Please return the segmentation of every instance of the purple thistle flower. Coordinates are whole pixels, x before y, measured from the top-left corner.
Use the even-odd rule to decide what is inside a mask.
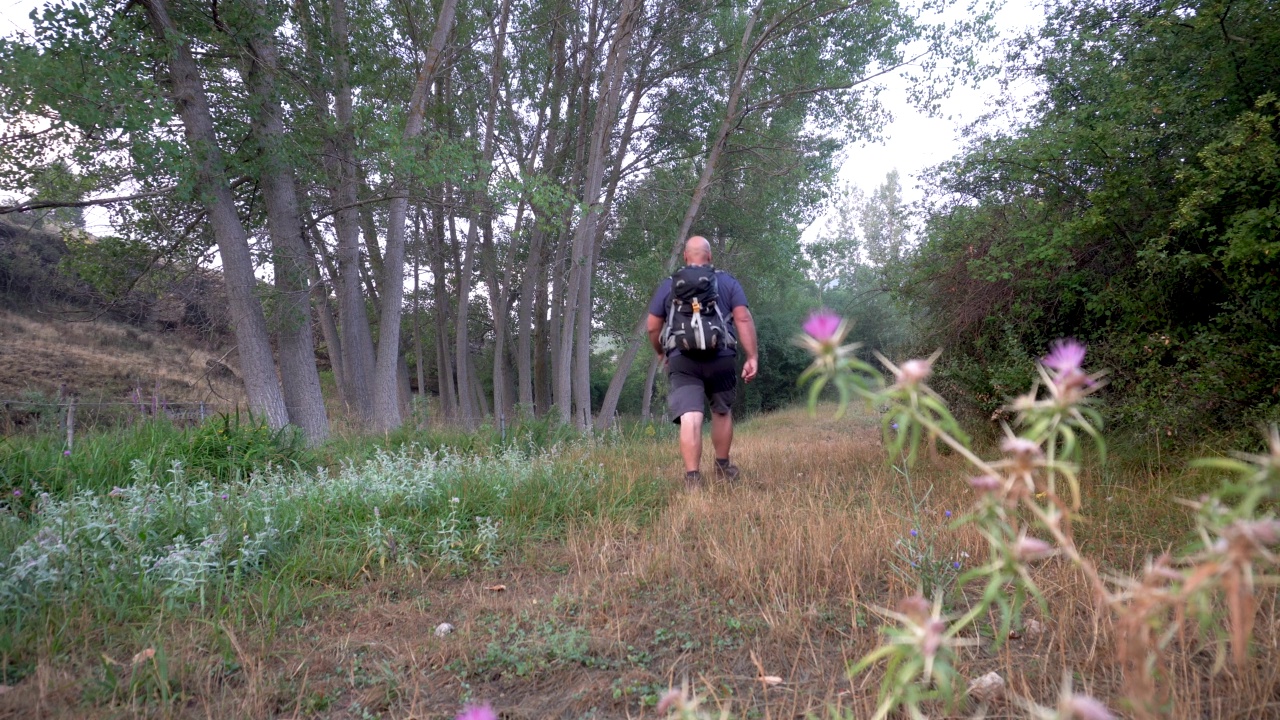
[[[1086,351],[1086,346],[1075,339],[1068,338],[1058,340],[1051,344],[1051,350],[1042,360],[1044,365],[1057,371],[1062,374],[1080,370]]]
[[[824,309],[812,313],[803,325],[803,331],[818,342],[830,342],[836,335],[842,321],[839,316],[828,310]]]
[[[19,489],[15,489],[12,493],[14,497],[21,497],[23,492]]]
[[[66,449],[63,453],[64,456],[69,457],[71,456],[72,452],[70,449]]]
[[[222,493],[219,497],[223,500],[227,500],[229,497],[228,493]]]
[[[456,716],[455,720],[497,720],[497,715],[488,703],[476,705],[468,705]]]

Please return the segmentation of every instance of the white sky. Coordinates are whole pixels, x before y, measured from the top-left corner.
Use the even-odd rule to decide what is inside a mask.
[[[905,198],[909,202],[918,200],[924,195],[917,178],[923,170],[958,154],[962,147],[961,129],[984,113],[998,90],[994,79],[977,88],[958,86],[943,104],[942,116],[930,118],[911,107],[906,98],[907,82],[896,75],[887,81],[887,89],[882,98],[895,118],[885,130],[883,143],[856,145],[845,149],[845,161],[840,172],[841,182],[850,182],[868,191],[882,183],[887,173],[895,168],[900,172]],[[1008,40],[1026,30],[1041,25],[1044,19],[1043,0],[1005,0],[1005,5],[996,18],[1001,37],[993,52],[1001,54]],[[32,29],[28,16],[31,10],[44,4],[44,0],[0,0],[0,37]],[[90,209],[86,216],[91,232],[106,224],[106,212],[100,209]],[[815,235],[823,221],[819,220],[805,232],[806,239]],[[1030,95],[1030,87],[1020,91]]]

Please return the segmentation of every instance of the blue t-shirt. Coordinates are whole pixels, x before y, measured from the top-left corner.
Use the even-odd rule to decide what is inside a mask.
[[[721,270],[716,270],[718,298],[718,304],[729,330],[736,339],[738,337],[732,313],[736,307],[748,307],[747,298],[739,282],[730,274]],[[667,318],[672,298],[672,279],[668,277],[661,282],[651,300],[648,310],[651,315],[661,318],[665,322]],[[736,357],[736,349],[722,348],[719,352],[720,357]],[[679,354],[679,350],[668,350],[669,355]]]

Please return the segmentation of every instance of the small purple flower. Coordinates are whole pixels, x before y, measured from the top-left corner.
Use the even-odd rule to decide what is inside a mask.
[[[899,426],[898,427],[898,423],[894,422],[892,424],[891,422],[891,427],[893,430],[897,430]]]
[[[1068,338],[1058,340],[1051,344],[1051,350],[1042,360],[1044,365],[1057,371],[1061,374],[1065,374],[1080,370],[1086,351],[1086,346],[1075,339]]]
[[[223,493],[219,496],[222,500],[226,500],[230,497],[228,493]]]
[[[952,517],[952,513],[950,510],[946,510],[944,514],[946,518],[950,518]]]
[[[497,720],[497,715],[488,703],[476,705],[468,705],[456,716],[455,720]]]
[[[954,561],[952,565],[954,569],[960,569],[961,565],[960,561]]]
[[[914,528],[910,530],[910,534],[913,538],[918,536],[918,530]]]
[[[14,497],[21,497],[23,493],[20,489],[15,489],[12,493]]]
[[[69,449],[65,449],[67,450],[64,450],[63,455],[66,457],[70,457],[72,453],[73,452]]]
[[[803,331],[818,342],[829,342],[836,336],[842,321],[839,316],[828,310],[824,309],[812,313],[803,325]]]

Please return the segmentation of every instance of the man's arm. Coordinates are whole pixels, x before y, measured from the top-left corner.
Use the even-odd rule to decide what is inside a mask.
[[[664,318],[656,316],[650,313],[647,317],[647,331],[650,342],[654,350],[660,358],[666,357],[661,340],[661,332],[665,321]]]
[[[758,352],[756,332],[752,315],[749,308],[743,304],[733,308],[732,313],[739,342],[745,351],[747,359],[743,366],[742,375],[744,382],[749,382],[757,375],[758,367]]]

